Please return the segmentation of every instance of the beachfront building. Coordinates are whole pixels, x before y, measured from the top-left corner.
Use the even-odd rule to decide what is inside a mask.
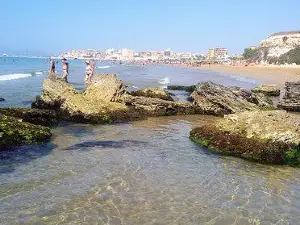
[[[214,48],[211,48],[208,50],[207,59],[215,59],[215,49]]]
[[[228,58],[228,50],[226,48],[216,47],[214,51],[215,52],[214,54],[216,59],[221,60],[227,60]]]

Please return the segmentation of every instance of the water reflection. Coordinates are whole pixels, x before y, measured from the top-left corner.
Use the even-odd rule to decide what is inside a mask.
[[[224,225],[235,224],[239,225],[250,224],[297,224],[300,220],[300,169],[283,166],[262,165],[236,158],[221,156],[209,153],[187,138],[192,127],[211,121],[211,117],[199,116],[182,116],[175,117],[153,118],[132,123],[100,126],[72,125],[56,128],[52,144],[57,146],[46,155],[23,164],[19,163],[11,173],[0,174],[0,221],[4,224],[220,224]],[[78,131],[81,135],[73,135]]]

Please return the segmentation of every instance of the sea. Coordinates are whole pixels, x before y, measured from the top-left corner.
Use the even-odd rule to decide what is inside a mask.
[[[278,165],[264,165],[237,158],[213,154],[189,140],[189,133],[192,128],[213,121],[215,117],[202,115],[161,117],[127,123],[100,125],[66,123],[52,129],[53,137],[49,143],[36,146],[24,146],[8,151],[0,151],[0,224],[125,224],[135,225],[144,224],[167,224],[248,225],[277,225],[300,224],[300,169],[291,167]],[[102,61],[97,63],[96,73],[116,74],[123,80],[129,91],[147,87],[158,87],[165,88],[169,85],[192,85],[199,82],[210,81],[225,85],[240,86],[249,90],[260,83],[258,81],[242,76],[208,70],[159,65],[122,64]],[[29,107],[36,96],[42,94],[42,82],[47,76],[49,65],[49,58],[17,58],[1,57],[0,62],[0,97],[6,98],[4,102],[0,102],[0,107]],[[84,90],[84,62],[80,60],[70,60],[69,82],[80,91]],[[179,100],[185,100],[186,94],[182,92],[175,92]],[[61,61],[56,64],[57,72],[61,73]]]

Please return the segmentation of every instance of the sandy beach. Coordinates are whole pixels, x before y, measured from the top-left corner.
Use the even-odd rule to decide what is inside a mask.
[[[282,88],[283,88],[286,81],[300,81],[300,66],[289,67],[281,66],[265,66],[261,65],[245,66],[220,65],[219,65],[203,65],[195,68],[206,70],[211,70],[223,72],[246,77],[253,78],[263,83],[268,84],[273,84],[277,85]]]

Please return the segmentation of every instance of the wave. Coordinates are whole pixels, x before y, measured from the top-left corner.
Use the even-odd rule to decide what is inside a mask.
[[[14,80],[17,79],[31,77],[32,75],[33,74],[25,73],[23,73],[18,74],[12,74],[0,75],[0,81]]]
[[[44,73],[42,72],[34,72],[35,75],[42,75]]]
[[[98,66],[95,68],[99,69],[103,69],[110,68],[110,66],[108,65],[104,66]]]
[[[164,78],[159,80],[159,83],[165,85],[165,84],[169,84],[170,82],[169,78],[167,77]]]

